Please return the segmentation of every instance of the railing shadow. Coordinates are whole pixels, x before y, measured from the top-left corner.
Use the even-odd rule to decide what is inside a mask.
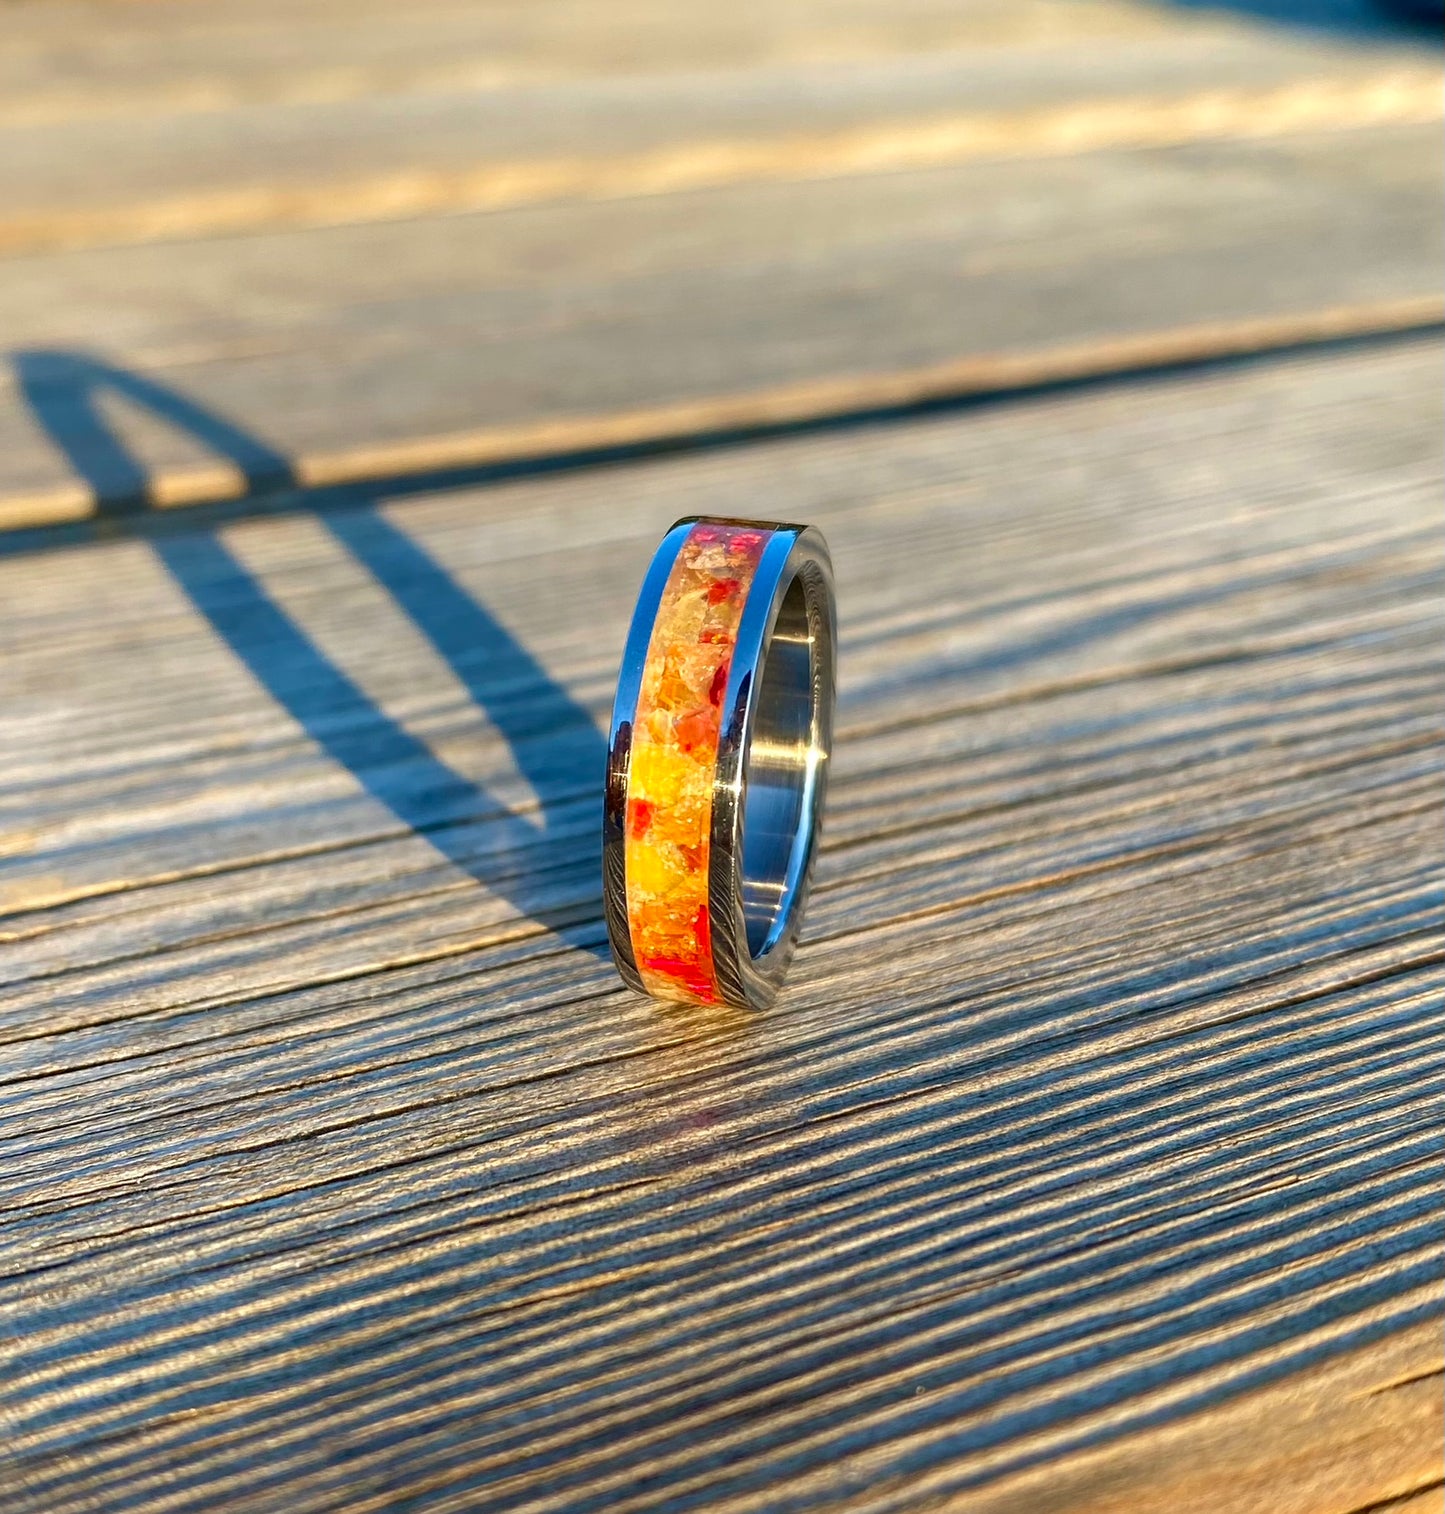
[[[345,505],[315,515],[393,597],[455,673],[504,739],[539,803],[537,819],[515,813],[447,765],[335,665],[213,529],[154,535],[153,548],[176,582],[255,678],[319,746],[408,828],[423,835],[444,857],[568,942],[605,957],[599,935],[600,893],[559,912],[554,874],[560,867],[593,865],[588,876],[600,877],[600,844],[593,826],[578,823],[599,808],[606,746],[590,715],[511,634],[415,541],[382,514],[377,491],[347,490]],[[112,429],[98,402],[107,392],[146,410],[236,466],[254,490],[292,488],[306,498],[286,457],[241,429],[159,382],[74,352],[42,350],[14,354],[18,385],[37,422],[94,492],[102,516],[132,516],[149,509],[147,472]],[[488,821],[486,847],[478,847],[474,822]],[[517,850],[531,852],[535,865],[508,863]]]

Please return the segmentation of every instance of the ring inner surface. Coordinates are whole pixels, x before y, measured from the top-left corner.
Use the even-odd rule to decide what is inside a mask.
[[[742,895],[749,954],[755,960],[766,953],[784,933],[810,847],[814,811],[813,796],[822,754],[816,738],[813,681],[814,649],[803,582],[795,576],[783,600],[765,660],[756,698],[752,736],[744,766]]]

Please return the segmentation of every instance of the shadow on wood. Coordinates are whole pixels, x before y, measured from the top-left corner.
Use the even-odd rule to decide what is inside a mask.
[[[554,865],[576,866],[578,845],[596,847],[600,878],[600,843],[578,840],[575,824],[556,836],[559,818],[589,804],[599,813],[606,747],[591,717],[516,639],[415,542],[382,514],[375,494],[357,489],[345,495],[350,508],[317,513],[336,537],[395,598],[506,740],[539,805],[538,821],[513,813],[489,850],[501,856],[530,845],[528,865],[514,873],[478,857],[465,828],[496,805],[487,793],[455,772],[372,700],[280,606],[214,530],[155,536],[154,550],[189,598],[257,679],[323,749],[407,826],[421,834],[444,856],[570,942],[605,957],[595,924],[548,917],[546,876]],[[39,424],[93,489],[103,517],[132,516],[147,509],[147,474],[108,425],[96,401],[107,391],[189,434],[241,471],[250,489],[284,489],[293,479],[286,457],[168,387],[80,354],[34,350],[14,355],[21,390]]]
[[[1439,21],[1443,11],[1439,0],[1169,0],[1183,10],[1232,11],[1273,24],[1316,31],[1343,33],[1350,37],[1378,41],[1403,40],[1440,40]]]

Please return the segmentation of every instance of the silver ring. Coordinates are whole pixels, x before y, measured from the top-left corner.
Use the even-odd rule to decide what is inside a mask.
[[[675,524],[661,542],[644,580],[625,647],[611,726],[603,829],[604,905],[612,951],[621,977],[637,991],[668,1000],[761,1009],[773,1001],[792,957],[809,888],[826,785],[834,700],[836,623],[831,559],[822,535],[814,527],[693,516]]]

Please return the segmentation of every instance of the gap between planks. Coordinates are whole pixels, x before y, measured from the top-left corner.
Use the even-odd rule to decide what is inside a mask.
[[[969,400],[1003,397],[1088,381],[1141,376],[1193,366],[1280,353],[1347,340],[1431,333],[1445,324],[1445,296],[1429,295],[1257,318],[1198,324],[1026,353],[990,353],[910,368],[787,383],[736,394],[450,433],[376,446],[320,451],[295,459],[284,477],[254,478],[233,463],[163,469],[149,479],[142,508],[169,510],[305,489],[327,488],[469,469],[583,461],[611,454],[666,449]],[[77,480],[55,488],[0,496],[0,531],[38,528],[93,519],[113,502]]]

